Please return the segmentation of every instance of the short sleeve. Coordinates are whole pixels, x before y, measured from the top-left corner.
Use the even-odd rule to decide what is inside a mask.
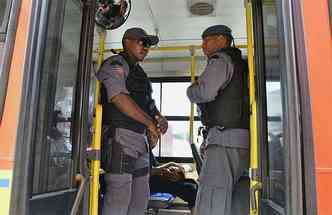
[[[126,87],[126,80],[128,73],[128,72],[124,66],[119,62],[112,62],[106,61],[102,66],[98,72],[96,76],[99,81],[103,84],[106,89],[108,102],[109,101],[110,102],[113,97],[121,93],[129,94],[129,93]]]
[[[224,88],[231,79],[233,72],[233,66],[231,62],[222,58],[218,58],[216,59],[211,59],[208,63],[204,71],[198,80],[197,84],[191,85],[187,90],[187,95],[191,102],[198,103],[205,103],[214,100],[217,95],[219,90]]]

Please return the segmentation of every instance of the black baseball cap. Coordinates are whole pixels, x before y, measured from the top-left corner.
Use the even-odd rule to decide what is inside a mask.
[[[209,27],[202,33],[202,37],[203,39],[208,36],[223,35],[229,36],[229,37],[233,39],[232,32],[232,31],[228,26],[224,25],[214,25]]]
[[[159,41],[159,40],[158,36],[154,35],[150,35],[146,33],[146,31],[141,28],[140,28],[134,27],[136,28],[131,28],[126,30],[123,36],[122,40],[127,39],[141,40],[145,42],[149,45],[151,46],[156,45]]]

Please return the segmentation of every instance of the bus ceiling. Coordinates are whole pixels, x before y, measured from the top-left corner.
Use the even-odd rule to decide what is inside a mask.
[[[175,1],[170,2],[161,0],[127,0],[123,1],[107,1],[114,3],[108,4],[99,4],[96,16],[97,29],[94,38],[94,50],[98,50],[99,38],[98,31],[106,29],[105,50],[122,48],[122,36],[125,30],[131,27],[141,27],[146,30],[149,34],[154,34],[159,36],[160,41],[157,48],[149,53],[144,63],[145,71],[151,76],[171,76],[174,74],[177,76],[190,76],[190,58],[192,53],[191,46],[195,46],[195,55],[197,58],[198,68],[198,75],[204,66],[205,59],[200,48],[201,42],[201,34],[206,27],[217,24],[224,24],[232,28],[236,44],[241,46],[244,55],[246,55],[246,40],[247,42],[245,15],[245,6],[243,0],[227,1],[205,0],[197,0]],[[158,49],[164,47],[173,47],[173,50]],[[115,12],[110,14],[109,8],[114,8]],[[105,57],[111,55],[111,52],[106,52]],[[116,7],[117,3],[122,7]],[[117,10],[124,8],[122,12]],[[182,49],[175,49],[178,47],[182,47]],[[107,22],[106,16],[109,18]],[[95,59],[98,57],[96,53]]]
[[[111,1],[99,0],[95,20],[97,25],[94,36],[94,59],[96,62],[98,57],[99,35],[99,31],[106,31],[104,58],[112,54],[111,49],[121,50],[122,46],[122,36],[125,30],[131,27],[141,27],[151,34],[158,35],[160,40],[158,46],[152,49],[143,64],[144,69],[150,77],[185,76],[190,76],[190,64],[192,52],[194,47],[194,54],[196,58],[197,68],[196,74],[199,75],[203,70],[206,61],[201,49],[201,35],[204,29],[211,25],[220,24],[224,24],[228,26],[232,29],[235,40],[235,44],[242,50],[242,56],[247,57],[247,33],[246,24],[245,1],[241,0],[224,1],[210,0],[196,0],[174,1],[171,2],[162,0],[125,0]],[[271,68],[267,78],[269,80],[274,80],[274,68]],[[273,25],[276,21],[272,15],[268,20]],[[269,65],[273,66],[274,59],[267,59],[271,61]]]

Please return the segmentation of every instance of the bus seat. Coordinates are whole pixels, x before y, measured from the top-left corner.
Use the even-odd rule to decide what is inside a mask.
[[[151,211],[151,209],[153,213],[152,214],[157,215],[159,211],[159,209],[165,209],[171,206],[171,205],[175,198],[172,194],[166,193],[152,193],[150,196],[148,204],[148,211]],[[151,214],[152,213],[149,213],[147,214]]]

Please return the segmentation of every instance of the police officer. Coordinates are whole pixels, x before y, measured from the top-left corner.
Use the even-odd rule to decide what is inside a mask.
[[[207,65],[204,71],[197,81],[190,86],[187,90],[187,95],[191,102],[198,104],[201,112],[201,117],[202,123],[208,128],[206,155],[200,177],[200,184],[195,209],[196,215],[204,215],[208,214],[213,215],[233,215],[237,209],[233,209],[241,206],[231,205],[240,201],[232,201],[232,195],[235,187],[239,181],[240,177],[248,167],[249,159],[249,110],[247,78],[248,71],[247,65],[242,59],[240,50],[230,45],[234,42],[230,27],[223,25],[215,25],[206,29],[202,35],[203,42],[202,47],[204,53],[208,59]],[[249,199],[239,204],[249,205]],[[236,213],[243,215],[246,211],[241,211]]]
[[[103,215],[143,215],[147,206],[149,194],[149,150],[147,137],[151,138],[151,144],[155,144],[160,134],[166,132],[168,126],[166,118],[162,117],[157,109],[151,96],[152,90],[151,84],[146,74],[138,63],[147,56],[150,45],[156,45],[159,40],[157,36],[149,35],[141,28],[129,28],[124,34],[122,41],[124,52],[106,59],[97,74],[98,79],[101,83],[101,97],[103,108],[103,122],[102,167],[106,172],[104,179],[106,189],[102,209]]]

